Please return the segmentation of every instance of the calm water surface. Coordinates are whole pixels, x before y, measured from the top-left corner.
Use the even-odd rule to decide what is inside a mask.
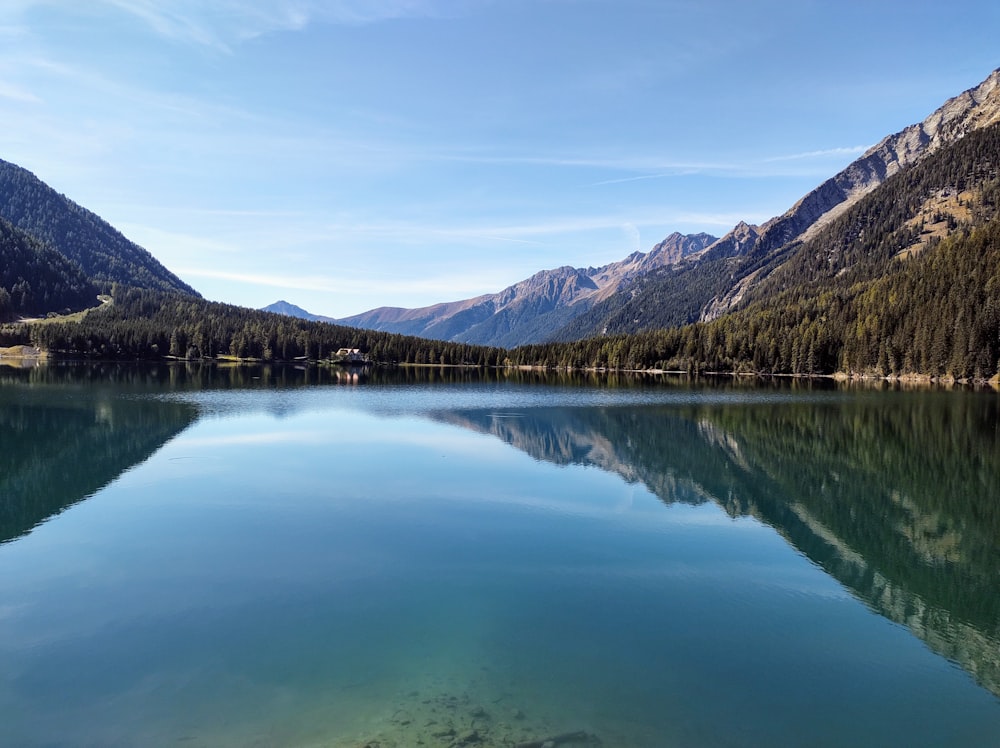
[[[655,384],[619,386],[513,381],[405,382],[376,377],[352,387],[295,371],[49,370],[0,373],[0,744],[14,746],[509,746],[572,732],[562,746],[990,746],[1000,741],[1000,398],[996,393]]]

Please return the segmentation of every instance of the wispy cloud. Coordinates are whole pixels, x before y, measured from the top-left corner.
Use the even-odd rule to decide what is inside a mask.
[[[426,152],[426,157],[434,160],[487,164],[514,164],[543,166],[593,168],[625,171],[689,173],[739,168],[743,165],[738,162],[695,162],[659,157],[648,154],[630,154],[613,157],[585,154],[542,154],[516,153],[502,154],[459,148]]]
[[[863,153],[871,147],[867,145],[857,146],[839,147],[778,156],[767,158],[762,160],[763,163],[767,163],[811,159],[817,158],[834,157],[856,155]]]
[[[6,40],[4,41],[26,39],[29,35],[29,31],[27,27],[23,25],[11,24],[6,24],[0,23],[0,39]]]
[[[545,242],[534,240],[522,239],[497,235],[488,237],[497,241],[525,245],[544,246]]]
[[[648,152],[611,156],[597,155],[583,151],[577,154],[542,154],[520,153],[501,154],[469,148],[427,150],[413,157],[444,162],[450,161],[483,165],[545,167],[573,169],[588,169],[631,174],[588,183],[592,187],[642,181],[704,175],[750,178],[784,175],[787,171],[777,169],[775,165],[785,162],[796,162],[854,155],[864,152],[870,146],[853,146],[826,149],[769,157],[752,156],[715,161],[693,161],[652,154]]]
[[[11,100],[30,103],[42,103],[39,97],[23,88],[11,83],[0,81],[0,98],[10,99]]]
[[[647,227],[667,224],[695,222],[716,225],[733,226],[741,220],[751,220],[746,214],[720,213],[674,211],[667,207],[598,215],[562,216],[543,221],[504,225],[474,225],[447,227],[426,226],[422,227],[409,226],[408,232],[425,231],[437,236],[461,239],[494,238],[540,237],[608,229],[620,230],[622,226]],[[396,230],[391,226],[383,226],[380,230]]]
[[[193,256],[199,257],[232,256],[240,252],[240,246],[232,241],[220,238],[210,238],[210,236],[166,230],[151,226],[118,221],[118,228],[128,237],[140,245],[151,250],[158,256],[162,254]]]
[[[235,43],[272,33],[301,30],[314,23],[361,25],[402,18],[436,16],[462,5],[454,0],[218,0],[207,3],[202,0],[101,0],[103,4],[135,17],[160,36],[173,41],[213,47],[227,52]]]
[[[313,274],[307,275],[277,275],[270,273],[255,273],[220,270],[197,267],[181,267],[175,272],[184,277],[194,277],[228,281],[268,287],[327,292],[333,293],[345,290],[351,286],[346,282]]]
[[[152,2],[148,0],[103,0],[104,4],[134,16],[148,26],[159,35],[175,41],[184,41],[226,48],[227,46],[208,17],[186,2]]]
[[[659,174],[652,174],[612,179],[602,180],[591,184],[592,187],[632,182],[666,178],[677,175],[674,173],[663,173]]]
[[[216,259],[227,263],[235,256],[249,253],[255,256],[287,256],[298,247],[307,252],[319,246],[326,253],[339,253],[342,266],[351,257],[369,257],[388,247],[450,245],[464,250],[481,249],[488,250],[493,242],[541,247],[559,238],[569,238],[581,233],[605,231],[619,235],[625,226],[631,247],[634,230],[655,234],[667,227],[679,225],[715,226],[728,229],[742,220],[760,222],[772,217],[753,210],[717,212],[694,211],[658,206],[600,214],[555,216],[544,220],[517,222],[452,223],[401,221],[331,221],[278,211],[209,211],[208,215],[221,218],[224,222],[204,229],[212,238],[189,232],[168,231],[144,224],[120,222],[119,227],[131,238],[160,256],[173,257],[176,264],[189,266],[188,273],[211,273],[207,277],[251,280],[241,273],[200,270]],[[298,286],[337,290],[338,284],[311,274],[293,282]],[[193,225],[199,211],[170,211],[171,221]],[[275,285],[289,285],[289,279],[266,275],[252,280],[267,285],[267,278],[275,279]],[[147,212],[141,205],[120,209],[124,212]]]

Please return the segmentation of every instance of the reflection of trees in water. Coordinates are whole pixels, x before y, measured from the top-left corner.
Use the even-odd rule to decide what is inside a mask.
[[[194,423],[199,415],[198,406],[182,400],[156,397],[165,393],[275,390],[334,384],[343,379],[344,369],[263,365],[246,366],[187,363],[161,365],[97,362],[85,364],[50,364],[26,368],[0,367],[0,543],[19,537],[43,521],[106,486],[127,469],[150,458],[164,443]],[[361,383],[367,374],[354,370],[360,376],[354,381]]]
[[[928,392],[888,398],[865,398],[840,406],[778,409],[771,413],[756,409],[743,416],[725,412],[713,420],[739,442],[751,465],[730,509],[753,514],[777,528],[789,540],[882,615],[906,626],[936,651],[963,666],[994,694],[1000,695],[1000,488],[995,477],[1000,475],[1000,409],[994,395]],[[752,510],[745,496],[756,503]]]
[[[831,397],[754,401],[762,391],[734,381],[726,389],[749,391],[745,402],[629,407],[528,408],[515,413],[484,410],[444,411],[436,419],[494,435],[537,458],[561,464],[589,464],[643,485],[666,502],[716,502],[733,516],[751,515],[768,524],[880,614],[907,627],[938,652],[962,665],[992,692],[1000,696],[1000,400],[994,394],[930,392],[861,392]],[[23,370],[0,368],[0,542],[20,536],[45,519],[96,492],[128,468],[143,461],[198,418],[198,406],[182,400],[145,395],[206,390],[268,390],[337,384],[338,371],[316,367],[98,364],[91,366],[45,366]],[[425,367],[400,370],[371,369],[359,373],[357,384],[508,383],[568,386],[588,383],[584,374],[550,378],[538,371],[500,372]],[[644,388],[654,386],[648,378],[623,376],[602,383],[607,388]],[[681,379],[655,385],[690,393]]]
[[[119,389],[100,379],[92,380],[75,366],[69,375],[42,367],[0,377],[0,543],[20,536],[44,520],[99,490],[135,464],[145,461],[167,441],[194,422],[198,413],[190,404],[126,396],[131,388]],[[138,392],[147,381],[132,381],[131,393]]]
[[[858,393],[850,397],[799,402],[663,407],[560,408],[524,410],[516,419],[485,411],[442,412],[437,418],[496,436],[541,460],[592,465],[644,484],[665,502],[714,500],[732,516],[751,515],[768,524],[880,614],[907,627],[939,653],[959,663],[993,693],[1000,696],[1000,486],[1000,402],[993,394],[919,392],[911,393]]]

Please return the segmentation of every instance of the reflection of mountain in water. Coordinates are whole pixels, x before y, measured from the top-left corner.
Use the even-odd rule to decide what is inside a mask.
[[[101,382],[101,377],[81,368],[66,372],[43,369],[6,373],[0,379],[0,543],[24,534],[43,521],[99,490],[131,467],[146,460],[168,440],[192,424],[198,413],[191,404],[128,396],[147,391],[152,381]]]
[[[496,436],[539,459],[596,466],[645,485],[665,502],[713,500],[733,516],[751,515],[768,524],[880,614],[907,627],[939,653],[960,664],[991,692],[1000,696],[1000,438],[1000,404],[994,395],[927,393],[867,393],[843,399],[782,404],[622,408],[537,409],[514,414],[467,411],[438,414],[439,419]]]

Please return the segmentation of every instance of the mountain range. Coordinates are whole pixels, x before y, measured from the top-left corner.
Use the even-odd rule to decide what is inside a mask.
[[[705,233],[684,236],[674,232],[647,253],[636,252],[620,261],[596,268],[577,269],[568,266],[542,271],[498,293],[419,309],[381,308],[336,321],[340,324],[436,339],[504,347],[510,347],[544,340],[571,320],[628,286],[635,279],[661,268],[675,265],[688,256],[700,252],[717,239]]]
[[[998,69],[977,86],[951,99],[923,120],[883,139],[839,173],[823,182],[783,213],[758,226],[741,222],[723,237],[672,234],[646,253],[636,252],[622,260],[599,268],[561,267],[540,272],[497,293],[418,308],[381,307],[338,320],[338,324],[450,341],[506,347],[551,341],[569,341],[602,334],[627,333],[710,320],[739,307],[752,289],[790,257],[791,253],[892,177],[974,131],[1000,123],[1000,73]]]
[[[741,222],[723,237],[672,234],[650,250],[598,268],[563,267],[542,271],[497,293],[415,309],[381,308],[338,321],[280,301],[263,312],[201,300],[196,291],[102,219],[53,190],[23,168],[0,160],[0,322],[96,307],[98,294],[110,294],[115,300],[75,322],[4,327],[1,342],[98,357],[209,358],[221,355],[268,360],[320,359],[343,347],[362,348],[377,361],[760,372],[800,374],[832,373],[923,374],[987,380],[1000,371],[1000,119],[1000,69],[977,86],[953,98],[921,122],[888,137],[777,216],[759,226]]]

